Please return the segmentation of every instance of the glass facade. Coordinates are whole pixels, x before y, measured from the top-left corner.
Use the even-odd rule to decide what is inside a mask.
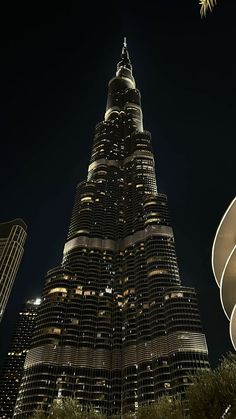
[[[27,234],[26,233],[26,225],[22,219],[16,219],[11,221],[0,224],[0,323],[1,321],[13,286],[13,285],[24,251],[24,246]]]
[[[12,419],[17,396],[24,369],[24,364],[27,351],[29,350],[38,309],[40,303],[40,299],[30,300],[25,303],[18,315],[13,336],[10,345],[5,361],[0,373],[0,419]]]
[[[150,133],[143,128],[140,92],[136,87],[126,43],[124,44],[116,75],[109,81],[107,105],[104,120],[96,126],[87,179],[78,185],[62,262],[60,266],[48,272],[46,279],[32,347],[27,355],[24,375],[17,402],[14,417],[18,419],[28,417],[38,406],[46,411],[54,399],[69,396],[77,398],[82,405],[90,404],[108,416],[135,410],[140,404],[153,401],[163,394],[182,393],[188,384],[188,375],[199,368],[208,368],[207,346],[200,322],[195,290],[181,285],[176,257],[174,238],[169,215],[166,195],[158,192],[157,188],[154,157],[152,151]]]

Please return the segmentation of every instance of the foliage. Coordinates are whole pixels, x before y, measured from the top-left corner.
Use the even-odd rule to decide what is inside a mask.
[[[37,410],[33,415],[31,418],[32,419],[45,419],[47,418],[46,414],[42,411],[41,410]]]
[[[199,0],[200,6],[201,6],[200,11],[202,18],[204,15],[205,17],[208,10],[212,11],[213,7],[217,4],[217,1],[215,0]]]
[[[170,419],[186,419],[189,417],[184,415],[184,410],[183,405],[180,398],[172,398],[168,396],[163,396],[153,403],[147,404],[140,406],[136,412],[123,415],[115,415],[111,418],[114,419]]]
[[[47,419],[45,418],[62,419],[104,419],[104,416],[101,414],[96,412],[92,407],[88,407],[83,409],[79,405],[77,399],[66,398],[65,399],[55,400],[52,405],[47,414],[46,414],[39,410],[35,412],[31,419]]]
[[[183,405],[180,398],[171,398],[167,396],[164,396],[154,403],[149,404],[141,406],[138,410],[136,416],[137,419],[164,419],[162,418],[169,419],[183,419],[188,417],[184,415]]]
[[[228,406],[231,405],[227,418],[236,418],[236,355],[228,354],[227,357],[223,358],[219,366],[214,370],[203,370],[196,373],[192,380],[192,384],[187,391],[187,398],[189,407],[190,417],[192,419],[212,419],[221,418]]]

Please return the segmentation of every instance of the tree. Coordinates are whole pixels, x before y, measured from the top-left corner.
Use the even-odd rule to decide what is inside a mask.
[[[169,396],[164,396],[159,398],[156,402],[151,403],[140,406],[136,412],[132,412],[121,415],[116,415],[112,416],[112,419],[172,419],[190,419],[188,415],[185,412],[184,405],[179,397],[173,398]]]
[[[171,398],[167,396],[163,396],[157,401],[153,403],[144,405],[139,408],[137,412],[136,417],[138,419],[183,419],[188,417],[184,412],[184,408],[182,402],[179,398]]]
[[[37,410],[33,415],[31,418],[32,419],[45,419],[47,418],[46,414],[42,411],[41,410]]]
[[[217,4],[217,1],[215,0],[199,0],[200,6],[201,6],[200,11],[201,17],[206,16],[206,14],[208,10],[212,11],[213,7]]]
[[[55,400],[52,405],[47,414],[39,410],[35,412],[31,419],[45,419],[49,418],[58,419],[104,419],[104,416],[102,414],[98,413],[91,407],[82,408],[78,403],[77,399],[68,398],[63,399]]]
[[[227,357],[223,358],[219,366],[214,370],[203,370],[196,373],[192,380],[192,384],[187,388],[186,398],[188,402],[189,411],[191,419],[212,419],[221,418],[228,406],[231,405],[227,418],[236,418],[236,355],[228,354]]]

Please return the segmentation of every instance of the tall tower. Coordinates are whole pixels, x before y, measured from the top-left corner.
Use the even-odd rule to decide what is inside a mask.
[[[28,300],[23,306],[18,315],[13,336],[10,345],[4,364],[0,373],[0,419],[12,419],[17,396],[24,369],[24,363],[27,351],[29,350],[35,325],[35,322],[39,305],[41,300],[39,298],[34,300]]]
[[[119,412],[133,411],[140,404],[152,401],[164,394],[175,394],[183,391],[188,383],[188,375],[198,368],[208,367],[207,345],[201,326],[194,289],[181,286],[175,250],[174,239],[168,212],[166,195],[157,192],[154,158],[151,147],[151,134],[143,129],[140,93],[136,87],[128,52],[125,41],[115,77],[109,81],[107,105],[104,120],[97,125],[87,179],[78,185],[73,211],[61,266],[47,273],[32,349],[28,352],[25,365],[25,372],[15,411],[15,418],[27,418],[37,406],[46,409],[55,398],[70,396],[78,399],[81,404],[92,404],[109,416]]]
[[[12,221],[0,224],[0,322],[2,318],[14,283],[14,282],[24,250],[24,246],[27,234],[26,233],[26,225],[22,219],[14,219]]]

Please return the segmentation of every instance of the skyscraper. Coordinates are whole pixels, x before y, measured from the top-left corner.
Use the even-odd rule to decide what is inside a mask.
[[[16,219],[9,222],[4,223],[0,224],[0,322],[2,318],[14,283],[14,282],[24,250],[24,246],[27,234],[26,233],[26,225],[22,219]]]
[[[67,239],[61,266],[47,273],[32,349],[27,354],[24,375],[15,411],[15,418],[27,418],[37,406],[46,409],[54,399],[69,396],[77,398],[81,404],[92,404],[109,416],[114,413],[132,411],[140,404],[152,401],[164,394],[175,394],[183,391],[188,383],[188,374],[199,368],[208,367],[207,345],[201,326],[194,289],[181,286],[175,250],[173,233],[168,212],[166,195],[157,192],[154,158],[151,147],[151,134],[143,129],[142,112],[139,91],[136,87],[128,52],[125,41],[115,77],[109,81],[107,105],[104,120],[97,125],[87,179],[78,185]]]
[[[236,220],[236,199],[235,197],[227,209],[220,223],[215,236],[212,251],[212,265],[213,271],[217,284],[220,289],[220,297],[223,309],[230,322],[229,327],[231,342],[236,350],[236,273],[235,269],[236,259],[236,246],[235,242]]]
[[[18,315],[13,336],[10,345],[5,361],[0,373],[0,419],[12,419],[15,405],[20,383],[23,373],[24,363],[27,351],[29,350],[35,325],[38,308],[40,303],[40,299],[28,300],[23,306]]]

